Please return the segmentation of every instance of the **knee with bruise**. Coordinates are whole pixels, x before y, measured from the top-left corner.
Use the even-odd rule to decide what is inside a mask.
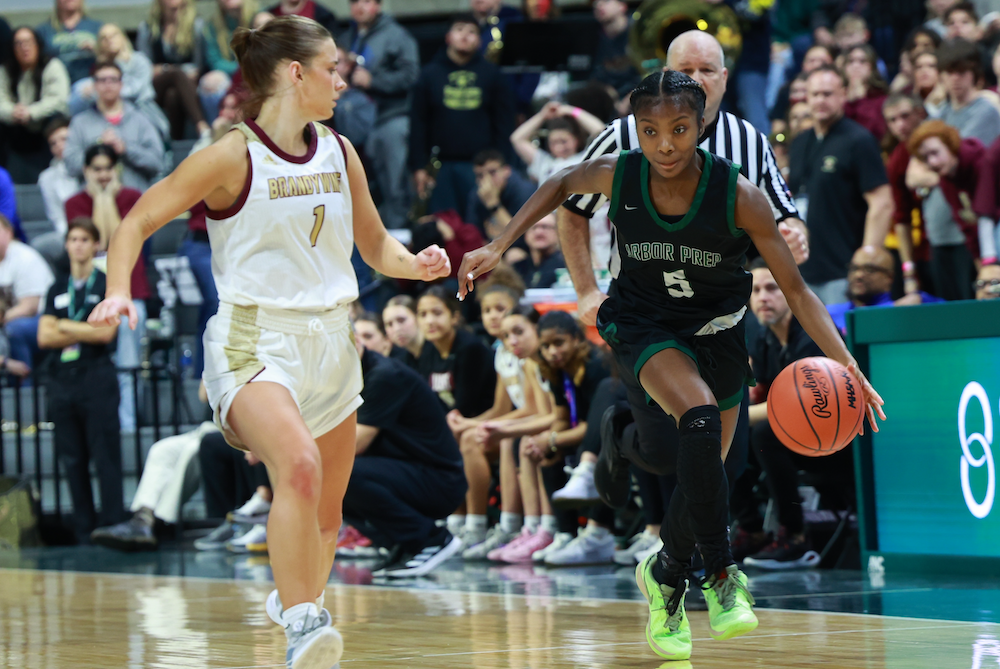
[[[717,406],[705,405],[690,409],[678,420],[679,438],[679,449],[677,461],[677,471],[678,485],[692,503],[707,503],[715,500],[724,479],[724,467],[721,457],[721,444],[722,430],[721,413]]]
[[[285,484],[291,493],[305,501],[317,504],[321,493],[322,479],[322,470],[318,452],[314,454],[306,451],[293,455],[286,467]]]

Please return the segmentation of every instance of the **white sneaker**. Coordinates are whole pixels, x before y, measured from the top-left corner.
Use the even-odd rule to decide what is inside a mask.
[[[647,531],[643,531],[632,538],[626,548],[615,551],[614,558],[614,563],[625,566],[634,566],[640,563],[635,556],[639,553],[643,553],[653,547],[660,541],[658,536]]]
[[[480,544],[486,540],[489,533],[486,529],[480,530],[473,530],[467,527],[464,527],[457,536],[461,539],[466,551]],[[463,559],[464,557],[464,550],[463,552]]]
[[[486,560],[488,553],[509,543],[518,537],[519,533],[512,533],[504,532],[498,522],[487,533],[484,540],[464,550],[462,554],[463,559],[468,560]]]
[[[266,525],[262,524],[258,524],[242,535],[231,540],[227,544],[227,549],[232,552],[237,553],[248,553],[267,552],[266,543]]]
[[[532,562],[539,563],[545,562],[546,558],[551,553],[560,550],[574,540],[574,535],[567,532],[557,532],[554,536],[551,544],[545,548],[535,552],[531,556]]]
[[[234,511],[227,514],[227,520],[234,523],[257,524],[265,523],[272,503],[265,501],[256,491],[245,504]]]
[[[581,530],[576,538],[571,541],[560,550],[551,552],[545,557],[545,564],[555,566],[579,564],[592,564],[611,563],[614,557],[615,545],[615,540],[613,535],[605,529],[591,526]]]
[[[582,462],[575,468],[565,467],[566,472],[572,475],[564,487],[552,494],[552,505],[558,508],[575,508],[600,504],[601,502],[594,480],[595,463],[589,462]]]
[[[636,564],[641,564],[649,557],[659,552],[663,549],[663,545],[662,541],[658,537],[656,541],[652,546],[642,551],[637,552],[635,555]]]
[[[288,645],[286,656],[286,669],[326,669],[332,667],[338,663],[343,653],[343,641],[339,632],[333,627],[330,614],[326,609],[322,609],[317,616],[308,615],[285,628]]]

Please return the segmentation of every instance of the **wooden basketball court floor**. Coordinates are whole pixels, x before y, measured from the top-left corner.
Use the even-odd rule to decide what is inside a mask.
[[[995,577],[945,585],[939,579],[874,581],[856,571],[751,575],[751,588],[757,593],[760,628],[746,637],[719,643],[708,638],[706,612],[690,611],[695,648],[691,662],[661,662],[644,643],[645,607],[627,569],[587,568],[573,570],[501,569],[452,564],[422,580],[377,586],[363,566],[340,563],[327,591],[327,605],[346,641],[342,669],[390,668],[477,669],[620,668],[711,669],[819,667],[843,669],[1000,668],[1000,623],[995,602],[1000,590]],[[266,559],[192,554],[127,556],[94,548],[74,549],[83,555],[50,560],[0,553],[0,631],[0,667],[24,669],[243,669],[284,666],[284,634],[266,618],[262,602],[272,587]]]

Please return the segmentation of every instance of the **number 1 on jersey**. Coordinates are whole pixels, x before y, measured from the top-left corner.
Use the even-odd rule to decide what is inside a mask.
[[[310,236],[311,246],[315,247],[317,242],[318,236],[324,223],[325,217],[325,205],[319,205],[314,210],[315,221]]]
[[[664,281],[669,295],[675,298],[689,298],[694,296],[694,292],[691,287],[690,282],[686,279],[685,270],[677,270],[673,272],[663,272]]]

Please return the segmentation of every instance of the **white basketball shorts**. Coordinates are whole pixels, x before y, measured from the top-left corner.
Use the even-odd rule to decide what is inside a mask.
[[[362,372],[347,308],[315,313],[285,310],[268,310],[255,306],[243,306],[220,303],[219,312],[209,320],[204,337],[205,368],[203,377],[214,420],[231,445],[242,450],[248,449],[232,431],[227,420],[228,412],[237,393],[248,383],[265,381],[279,384],[289,391],[313,437],[327,433],[342,422],[361,405]]]

